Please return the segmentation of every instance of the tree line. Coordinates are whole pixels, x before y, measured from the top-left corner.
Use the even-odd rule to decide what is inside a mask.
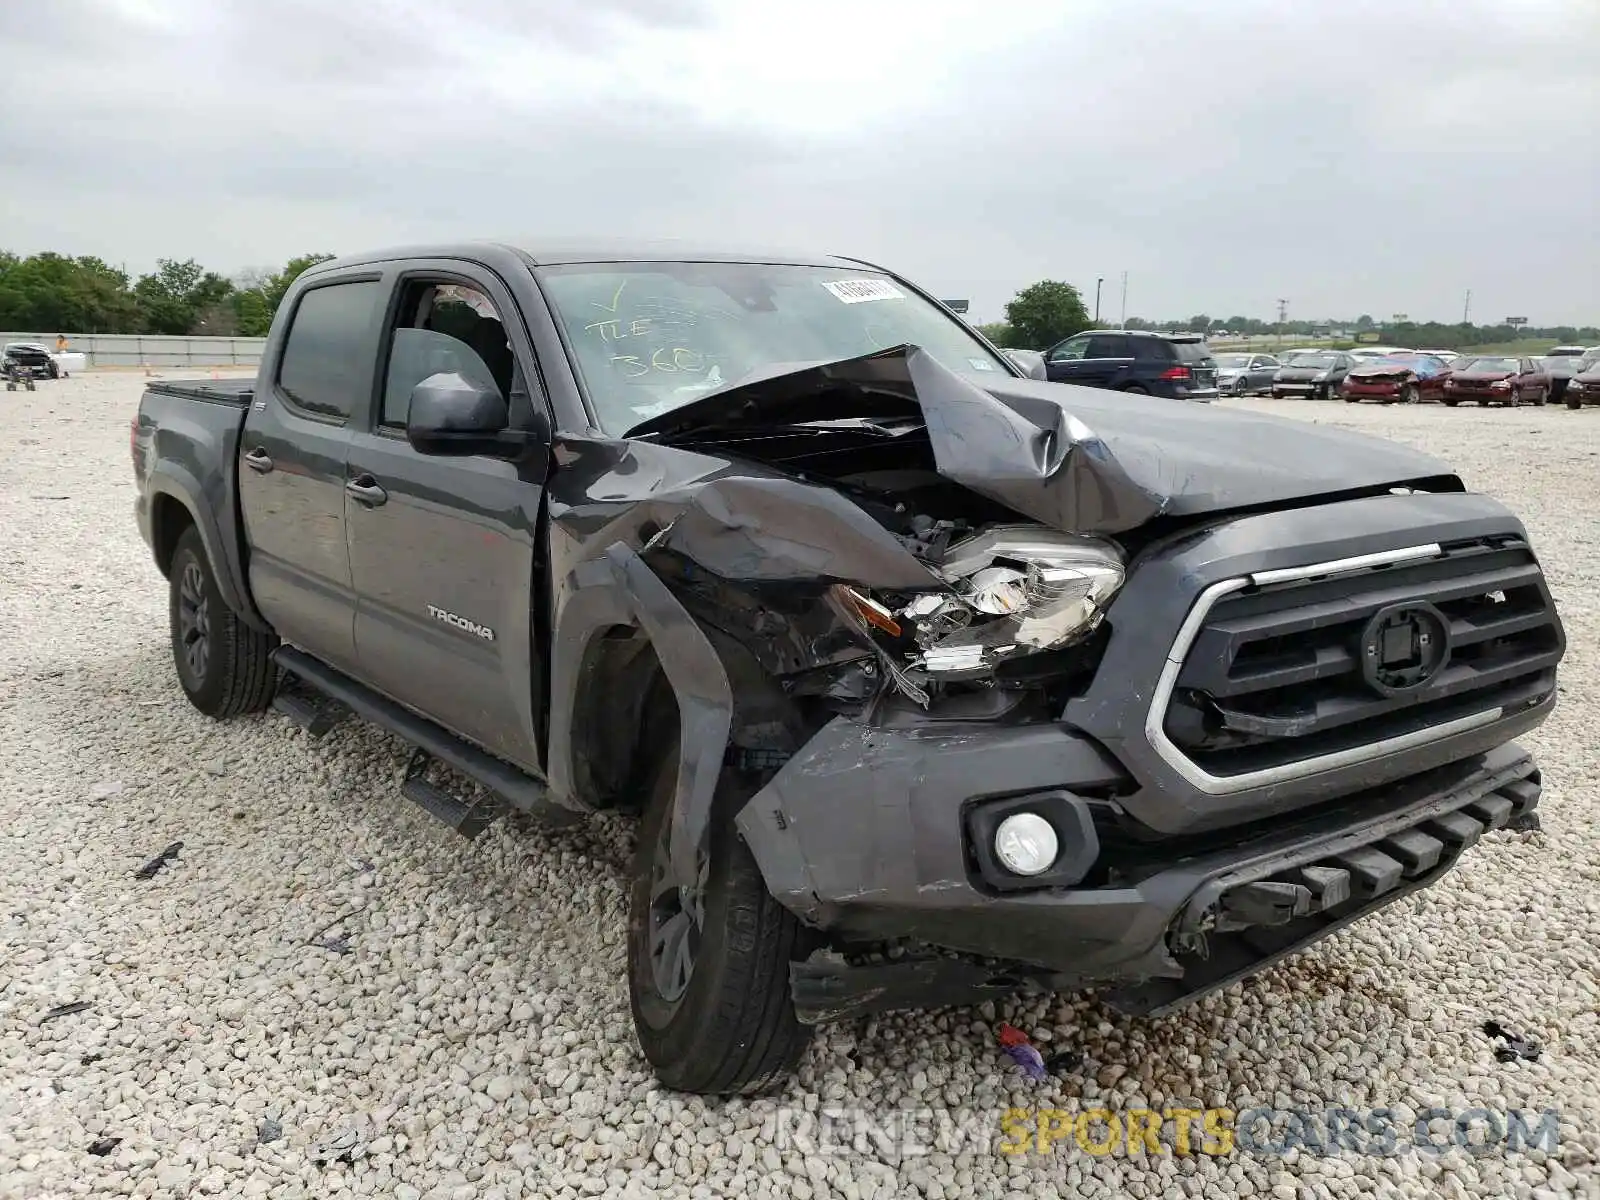
[[[1541,327],[1430,322],[1415,322],[1401,315],[1382,322],[1367,313],[1345,321],[1287,321],[1280,323],[1236,315],[1223,320],[1201,313],[1190,317],[1159,321],[1130,316],[1125,323],[1127,329],[1258,335],[1271,334],[1325,338],[1333,330],[1346,330],[1381,341],[1435,349],[1451,349],[1531,338],[1589,345],[1600,341],[1600,328],[1567,326]],[[1023,289],[1004,307],[1005,320],[977,326],[990,340],[1005,348],[1043,350],[1094,325],[1079,289],[1062,281],[1044,280]]]
[[[49,252],[26,256],[0,251],[0,329],[41,333],[82,333],[235,336],[264,336],[276,310],[292,281],[309,267],[334,257],[326,253],[297,256],[276,271],[247,271],[231,279],[205,269],[194,260],[157,259],[156,271],[136,278],[94,256],[71,257]]]

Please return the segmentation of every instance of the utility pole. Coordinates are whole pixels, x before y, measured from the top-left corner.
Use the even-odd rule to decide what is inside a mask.
[[[1470,325],[1470,316],[1471,290],[1467,289],[1465,296],[1462,325]]]
[[[1278,310],[1277,314],[1278,332],[1278,342],[1280,345],[1284,334],[1284,327],[1286,323],[1288,300],[1283,298],[1277,299]]]
[[[1100,319],[1100,311],[1101,289],[1104,281],[1103,277],[1097,278],[1096,287],[1094,309],[1094,324],[1098,328]]]
[[[1121,277],[1122,290],[1121,299],[1121,318],[1119,324],[1119,328],[1126,328],[1128,273],[1125,269]]]

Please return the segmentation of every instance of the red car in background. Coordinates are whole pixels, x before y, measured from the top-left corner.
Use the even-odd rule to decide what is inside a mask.
[[[1483,356],[1457,362],[1444,384],[1443,404],[1453,407],[1469,399],[1484,407],[1494,404],[1513,407],[1526,403],[1543,406],[1550,395],[1550,377],[1532,358],[1506,356]]]
[[[1378,358],[1366,360],[1351,369],[1345,378],[1341,390],[1345,402],[1357,403],[1364,399],[1374,398],[1385,404],[1397,402],[1406,403],[1443,399],[1445,395],[1445,384],[1451,373],[1451,367],[1441,358],[1416,352],[1398,352]]]

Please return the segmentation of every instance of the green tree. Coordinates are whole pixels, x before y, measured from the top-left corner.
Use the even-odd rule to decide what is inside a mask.
[[[40,333],[75,331],[98,332],[137,331],[140,316],[129,290],[126,275],[94,257],[72,258],[49,252],[24,258],[10,253],[0,254],[0,328]]]
[[[1369,314],[1362,314],[1357,319],[1355,323],[1356,330],[1367,331],[1372,330],[1375,326],[1374,318]]]
[[[1079,292],[1074,286],[1060,281],[1044,280],[1023,289],[1005,307],[1005,317],[1013,332],[1017,348],[1044,350],[1057,342],[1089,327],[1090,317]]]
[[[975,326],[979,332],[997,346],[1003,348],[1010,348],[1015,338],[1014,330],[1007,322],[993,322]]]
[[[228,303],[234,286],[220,275],[206,271],[194,260],[157,259],[157,272],[139,278],[133,289],[146,325],[151,332],[179,335],[199,332],[201,315]]]
[[[1200,314],[1190,318],[1186,326],[1189,331],[1201,333],[1207,332],[1214,322],[1208,315]]]

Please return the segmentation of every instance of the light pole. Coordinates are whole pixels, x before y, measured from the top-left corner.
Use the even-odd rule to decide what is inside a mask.
[[[1101,290],[1104,280],[1103,278],[1097,278],[1096,285],[1094,312],[1094,324],[1098,329],[1100,318],[1100,308]]]

